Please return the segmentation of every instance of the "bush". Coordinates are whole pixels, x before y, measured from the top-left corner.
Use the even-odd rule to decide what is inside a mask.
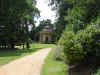
[[[83,56],[82,52],[83,54],[82,49],[82,48],[81,44],[76,41],[74,40],[76,39],[74,39],[76,35],[75,36],[74,32],[70,32],[72,31],[68,32],[65,32],[65,33],[62,38],[64,41],[63,40],[62,44],[66,58],[67,61],[66,62],[70,64],[71,64],[75,63],[73,64],[80,62],[83,58],[82,54]]]
[[[100,50],[99,52],[100,46],[100,30],[95,27],[97,26],[88,26],[86,29],[78,31],[76,34],[74,32],[70,31],[67,32],[67,31],[64,32],[60,41],[61,44],[65,54],[65,58],[66,56],[65,60],[67,60],[66,63],[70,64],[74,64],[84,62],[82,61],[88,60],[92,57],[95,58],[93,57],[98,58],[100,57]]]
[[[98,72],[94,75],[100,75],[100,67],[97,71]]]
[[[88,26],[85,30],[79,31],[76,36],[75,41],[79,41],[77,42],[81,43],[83,51],[86,53],[86,56],[95,56],[100,55],[100,54],[97,54],[99,50],[100,46],[100,40],[99,42],[100,38],[100,30],[95,28],[94,26]]]

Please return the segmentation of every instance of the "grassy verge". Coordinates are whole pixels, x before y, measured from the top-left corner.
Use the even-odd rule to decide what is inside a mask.
[[[21,50],[23,49],[15,50],[3,50],[5,49],[1,50],[0,51],[0,66],[1,66],[10,62],[11,61],[19,58],[30,54],[40,49],[44,48],[53,47],[55,45],[51,44],[41,44],[34,43],[30,45],[32,46],[31,47],[28,51],[27,49]]]
[[[68,75],[66,74],[67,72],[66,68],[67,69],[68,68],[64,63],[63,61],[56,61],[53,57],[53,52],[52,50],[46,59],[45,64],[43,66],[42,73],[41,71],[42,75]]]

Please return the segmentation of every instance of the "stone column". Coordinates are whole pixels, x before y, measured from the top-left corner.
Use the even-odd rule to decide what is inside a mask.
[[[45,36],[45,34],[41,35],[44,36],[42,38],[42,42],[45,43],[46,34]]]
[[[42,43],[43,37],[41,32],[40,35],[40,43]]]

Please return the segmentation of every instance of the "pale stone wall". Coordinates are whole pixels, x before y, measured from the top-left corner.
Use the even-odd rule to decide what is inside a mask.
[[[52,41],[52,36],[51,32],[40,32],[40,43],[51,43]]]

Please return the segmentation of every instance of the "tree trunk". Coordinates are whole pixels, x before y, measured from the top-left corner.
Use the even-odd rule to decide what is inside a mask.
[[[13,48],[11,49],[15,48],[15,45],[13,40],[10,40],[10,48]]]
[[[14,47],[15,49],[15,47],[14,43],[9,44],[12,46],[9,46],[13,49]]]
[[[29,50],[30,46],[29,39],[26,43],[27,50],[28,48]]]
[[[24,42],[23,44],[23,50],[24,48]]]
[[[26,30],[27,34],[26,35],[27,38],[26,47],[28,50],[30,48],[29,37],[29,31],[28,24],[28,20],[27,19],[25,20]]]

